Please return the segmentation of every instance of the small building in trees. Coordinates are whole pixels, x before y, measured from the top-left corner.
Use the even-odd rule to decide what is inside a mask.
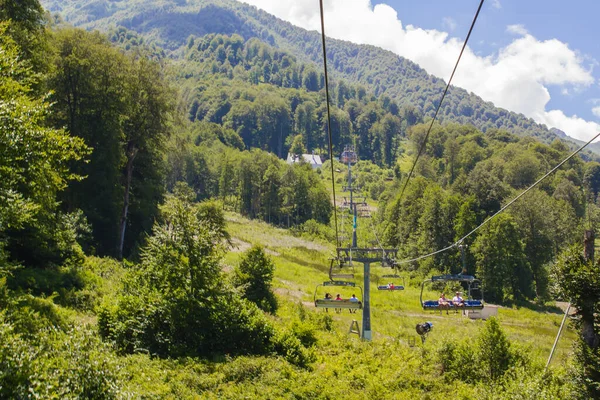
[[[317,169],[322,167],[322,161],[320,155],[310,154],[303,154],[300,156],[292,153],[288,153],[287,160],[286,159],[287,164],[293,164],[303,162],[310,164],[313,169]]]

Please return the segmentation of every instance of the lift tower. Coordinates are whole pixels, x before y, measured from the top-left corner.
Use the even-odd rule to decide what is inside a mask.
[[[358,248],[357,241],[358,216],[357,207],[359,205],[367,207],[366,198],[360,195],[360,188],[354,185],[352,177],[352,165],[357,163],[357,156],[353,146],[346,146],[340,157],[340,161],[348,166],[348,176],[347,185],[343,187],[344,192],[350,192],[349,199],[344,197],[343,207],[349,207],[353,216],[353,227],[351,248],[337,248],[337,260],[342,264],[350,264],[354,262],[363,263],[364,269],[363,281],[364,291],[363,295],[362,332],[361,337],[365,340],[371,340],[372,336],[370,312],[370,264],[376,262],[381,262],[383,267],[395,267],[394,260],[396,259],[397,249],[367,248]]]

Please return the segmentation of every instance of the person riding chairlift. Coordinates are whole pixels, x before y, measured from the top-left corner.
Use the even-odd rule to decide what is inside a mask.
[[[341,301],[344,299],[342,299],[340,294],[338,294],[337,293],[335,301],[336,300],[337,301]],[[341,313],[342,309],[340,308],[335,308],[336,313]]]
[[[447,315],[450,307],[450,303],[448,301],[445,296],[445,293],[441,293],[441,295],[438,301],[438,306],[440,310],[440,314],[441,313],[444,308],[447,312]]]
[[[325,296],[325,298],[323,299],[328,300],[333,300],[332,297],[333,296],[329,293],[326,293]],[[326,309],[326,312],[328,312],[328,308],[324,308]]]
[[[454,298],[452,300],[453,305],[458,308],[462,308],[463,312],[464,315],[465,313],[465,309],[464,311],[465,303],[464,299],[460,296],[461,292],[456,292],[456,294]]]
[[[352,294],[351,298],[349,300],[350,302],[357,303],[360,301],[357,299],[355,294]],[[349,309],[350,313],[356,313],[356,309]]]

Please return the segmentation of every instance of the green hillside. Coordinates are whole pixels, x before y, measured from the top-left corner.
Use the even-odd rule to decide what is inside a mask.
[[[80,0],[67,3],[60,1],[47,0],[42,2],[47,9],[62,16],[68,22],[87,29],[99,29],[106,32],[115,27],[122,26],[138,33],[148,41],[167,50],[172,57],[180,58],[190,35],[199,37],[212,33],[229,35],[238,34],[245,40],[256,38],[279,49],[289,52],[303,62],[315,63],[318,71],[322,71],[321,37],[317,32],[309,32],[285,22],[251,6],[231,0],[194,0],[185,2],[172,0],[132,1]],[[330,71],[336,80],[343,80],[351,85],[360,84],[377,97],[385,95],[397,102],[400,107],[407,106],[415,107],[422,116],[432,116],[445,86],[445,81],[428,74],[421,68],[409,60],[377,47],[330,39],[327,44]],[[520,136],[532,136],[548,143],[560,136],[525,116],[499,108],[460,88],[452,86],[448,93],[438,117],[439,121],[473,125],[484,132],[490,129],[503,129]],[[599,145],[594,145],[589,148],[599,154]],[[577,141],[565,138],[572,147]]]
[[[387,63],[392,55],[373,48],[335,42],[332,63],[337,63],[329,119],[314,33],[298,30],[261,12],[233,2],[178,2],[110,1],[45,3],[74,23],[102,28],[106,33],[75,28],[56,15],[48,15],[37,0],[0,0],[0,383],[0,399],[275,398],[311,399],[368,398],[563,399],[600,397],[600,264],[581,252],[595,245],[589,234],[600,228],[600,164],[583,155],[574,156],[501,214],[497,212],[571,154],[568,146],[518,116],[511,128],[492,105],[480,105],[504,127],[478,126],[452,112],[429,132],[427,101],[442,83],[398,57],[388,67],[401,67],[424,83],[398,82],[398,94],[387,84],[385,70],[353,67],[369,51]],[[353,321],[362,324],[361,311],[316,308],[315,299],[324,300],[326,293],[365,300],[361,264],[346,265],[358,287],[324,286],[338,242],[348,244],[353,220],[345,200],[349,169],[335,158],[350,144],[360,159],[352,168],[353,184],[362,189],[357,233],[358,247],[396,248],[394,285],[405,285],[404,291],[377,291],[391,271],[374,261],[370,281],[373,341],[348,332]],[[498,313],[484,321],[453,312],[424,312],[421,305],[421,283],[435,275],[464,273],[478,277],[486,311]],[[425,285],[424,300],[468,289],[453,281]],[[573,307],[550,368],[544,368],[568,301]],[[300,156],[313,151],[325,157],[321,168],[314,168]],[[422,343],[415,328],[428,320],[434,327]],[[423,150],[410,181],[406,175],[423,143]],[[380,82],[362,78],[371,71]],[[327,153],[330,131],[334,153]],[[299,161],[285,162],[288,152]]]

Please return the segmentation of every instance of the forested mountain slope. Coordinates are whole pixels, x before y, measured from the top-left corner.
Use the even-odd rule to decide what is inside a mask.
[[[115,26],[122,26],[139,33],[145,38],[166,49],[172,57],[181,57],[190,34],[198,37],[211,33],[238,34],[245,40],[257,38],[279,49],[287,50],[301,61],[318,64],[317,69],[323,68],[319,34],[296,27],[254,7],[231,0],[137,0],[133,1],[77,0],[67,3],[57,0],[47,0],[42,3],[53,13],[58,13],[69,23],[89,29],[98,29],[106,31]],[[328,44],[329,65],[335,78],[346,80],[349,84],[361,84],[377,97],[385,94],[402,106],[407,105],[414,106],[425,116],[432,116],[445,85],[444,81],[431,75],[414,63],[391,52],[370,45],[359,45],[339,40],[329,39]],[[492,128],[504,129],[519,136],[533,136],[547,143],[559,137],[546,127],[525,116],[499,108],[475,95],[457,87],[451,87],[438,118],[440,122],[454,122],[473,125],[484,132]],[[579,142],[570,138],[562,138],[572,145]],[[592,151],[599,152],[600,148],[592,146]]]

